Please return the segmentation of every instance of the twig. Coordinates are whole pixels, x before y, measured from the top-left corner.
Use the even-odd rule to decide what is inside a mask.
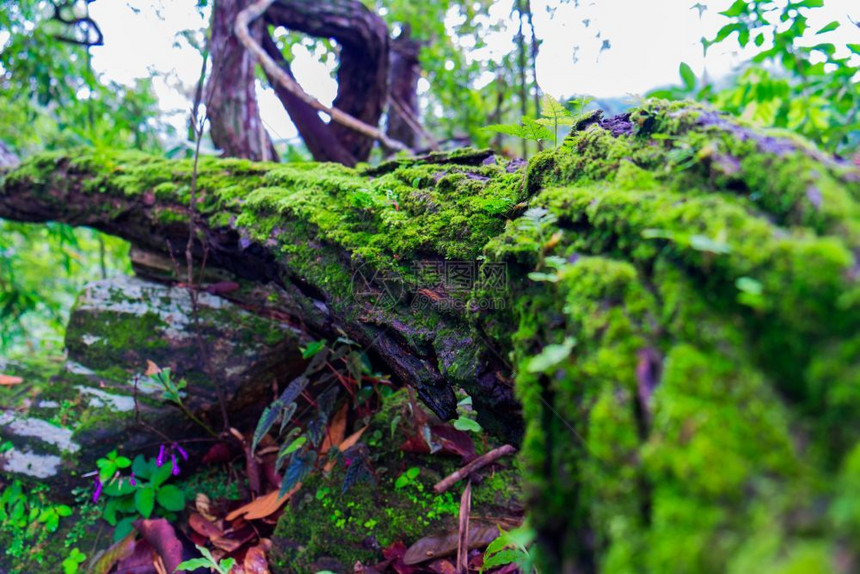
[[[459,520],[458,545],[457,551],[456,570],[458,574],[468,574],[469,527],[470,514],[471,510],[471,480],[469,480],[462,494],[461,498]]]
[[[422,137],[428,142],[428,147],[433,150],[438,149],[439,144],[432,135],[422,126],[420,122],[415,116],[401,100],[392,94],[389,97],[389,102],[396,111],[407,124],[413,132]]]
[[[309,94],[274,61],[265,51],[260,44],[252,38],[249,29],[249,24],[264,14],[267,9],[273,4],[275,0],[260,0],[241,11],[237,16],[235,23],[234,32],[239,40],[254,56],[267,73],[287,90],[311,107],[330,116],[333,121],[375,140],[380,142],[386,147],[399,151],[412,151],[405,144],[390,138],[376,127],[372,126],[337,108],[327,106]]]
[[[504,456],[515,453],[516,449],[510,445],[503,445],[475,459],[437,483],[434,487],[434,491],[438,494],[445,492],[455,484],[477,470],[494,462]]]

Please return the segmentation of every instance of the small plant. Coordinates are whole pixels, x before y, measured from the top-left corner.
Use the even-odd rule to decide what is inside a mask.
[[[459,401],[457,406],[458,418],[452,422],[455,429],[463,431],[478,433],[482,432],[482,427],[475,419],[475,412],[472,408],[472,398],[468,395]]]
[[[218,435],[213,429],[193,413],[185,404],[183,399],[186,395],[185,391],[187,383],[185,379],[174,380],[171,370],[168,368],[161,368],[151,361],[147,361],[147,368],[145,375],[149,379],[143,383],[162,389],[162,399],[174,404],[192,421],[203,429],[209,434],[214,437]]]
[[[511,124],[496,124],[484,127],[484,132],[499,133],[535,142],[551,141],[557,146],[561,143],[560,127],[575,125],[583,112],[586,105],[592,101],[588,98],[584,98],[572,100],[569,103],[579,108],[579,114],[575,114],[553,97],[548,95],[544,95],[541,102],[541,117],[537,119],[523,116],[521,125]]]
[[[176,571],[191,571],[200,568],[207,568],[219,574],[230,574],[232,568],[235,564],[236,560],[232,558],[226,558],[219,561],[214,558],[207,548],[197,545],[196,547],[203,557],[191,559],[181,563],[176,567]]]
[[[535,530],[526,525],[506,532],[499,526],[500,536],[489,544],[485,552],[481,572],[482,573],[490,569],[511,564],[515,564],[523,574],[531,574],[536,571],[533,541],[534,542],[536,535]]]
[[[71,550],[69,555],[62,561],[61,565],[63,569],[63,574],[77,574],[79,571],[79,566],[86,560],[87,556],[76,547]]]
[[[280,494],[284,495],[326,460],[318,453],[341,389],[346,391],[356,406],[369,401],[377,391],[380,375],[372,373],[365,355],[355,348],[356,343],[342,336],[330,347],[326,341],[315,341],[308,344],[301,353],[309,362],[304,372],[292,381],[275,401],[264,409],[253,435],[251,449],[255,451],[261,440],[270,432],[275,435],[280,444],[276,462],[276,472],[283,472]],[[344,491],[360,479],[369,478],[362,449],[356,449],[344,480]],[[301,424],[293,420],[301,398],[313,407],[313,415],[311,419]],[[328,388],[313,398],[305,391],[312,380],[318,388],[328,384]],[[328,459],[342,455],[338,449],[328,449]]]
[[[419,492],[423,492],[424,488],[423,484],[416,480],[420,473],[420,468],[416,467],[411,467],[397,478],[395,482],[395,488],[399,490],[413,485]]]
[[[0,527],[11,535],[5,553],[15,558],[19,562],[34,561],[41,564],[43,546],[51,534],[57,531],[61,519],[72,515],[72,510],[68,505],[50,503],[44,495],[48,487],[38,486],[28,493],[24,489],[20,481],[15,480],[0,493]]]
[[[133,462],[113,451],[104,458],[97,461],[99,469],[93,498],[96,502],[103,493],[107,499],[101,515],[114,529],[114,540],[120,540],[131,531],[133,522],[140,517],[147,518],[155,515],[171,520],[175,518],[174,513],[182,510],[185,506],[185,494],[173,484],[165,484],[170,478],[179,473],[175,453],[171,449],[169,461],[166,455],[167,450],[163,446],[157,459],[145,459],[142,455],[138,455]],[[130,476],[124,476],[123,471],[130,467],[131,472]]]

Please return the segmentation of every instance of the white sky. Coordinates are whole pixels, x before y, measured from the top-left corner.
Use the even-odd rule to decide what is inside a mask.
[[[706,71],[712,79],[729,73],[745,56],[718,45],[703,56],[700,40],[703,35],[711,37],[727,20],[717,13],[732,4],[731,0],[711,1],[699,0],[707,7],[700,20],[698,11],[691,8],[696,0],[579,0],[578,7],[570,0],[559,7],[551,17],[546,5],[560,5],[559,0],[532,0],[537,34],[543,41],[537,64],[538,81],[545,92],[557,97],[579,94],[601,97],[640,95],[657,86],[679,83],[678,64],[685,60],[699,76]],[[173,124],[183,126],[189,105],[189,95],[200,73],[200,56],[177,34],[184,29],[201,29],[206,23],[196,9],[194,0],[99,0],[90,5],[91,15],[100,25],[105,37],[105,45],[92,50],[94,67],[110,79],[125,83],[157,73],[168,77],[156,79],[156,91],[164,110],[175,113]],[[813,42],[860,43],[860,30],[848,20],[860,21],[860,3],[855,0],[825,0],[825,7],[811,11],[810,28],[813,32],[835,19],[843,24],[837,31],[815,38]],[[330,102],[335,93],[336,85],[328,70],[305,51],[299,50],[292,68],[305,89],[323,101]],[[287,115],[271,90],[259,89],[263,119],[275,139],[292,138],[297,135]],[[488,40],[490,51],[498,53],[510,45],[512,30]],[[510,11],[510,0],[493,5],[491,16],[505,17]],[[611,49],[599,53],[603,38],[611,41]],[[579,45],[576,63],[574,57],[574,45]]]

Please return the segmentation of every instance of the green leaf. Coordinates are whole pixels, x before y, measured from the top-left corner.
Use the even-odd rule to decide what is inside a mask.
[[[747,12],[748,2],[745,0],[736,0],[728,9],[719,13],[722,15],[727,17],[732,18],[736,17]]]
[[[120,456],[113,461],[117,468],[122,469],[127,468],[132,465],[132,461],[126,457]]]
[[[135,507],[140,514],[145,518],[150,518],[154,507],[156,493],[154,488],[148,486],[137,489],[134,496]]]
[[[505,549],[489,556],[485,556],[482,567],[482,572],[487,569],[494,568],[498,566],[516,563],[526,557],[526,553],[518,549]]]
[[[679,66],[679,72],[685,87],[688,91],[694,90],[697,82],[696,76],[689,65],[683,61]]]
[[[259,420],[253,436],[252,447],[251,446],[252,453],[256,448],[260,441],[265,436],[281,415],[284,404],[279,398],[265,408]]]
[[[840,23],[837,21],[833,21],[828,24],[817,31],[815,35],[827,33],[835,30],[840,27]]]
[[[545,346],[541,352],[529,360],[527,366],[527,371],[531,373],[543,373],[567,359],[576,343],[576,339],[572,337],[567,337],[562,344],[552,344]]]
[[[324,340],[310,342],[302,351],[302,358],[311,358],[322,350],[326,345],[326,341]]]
[[[175,571],[191,571],[203,568],[210,569],[213,565],[210,561],[204,558],[195,558],[188,560],[184,561],[177,565]]]
[[[553,138],[553,135],[546,126],[542,125],[537,120],[527,117],[523,118],[523,134],[521,137],[528,140],[536,141],[549,140]]]
[[[848,45],[847,43],[847,47],[852,53],[856,54],[860,54],[860,44],[853,44],[849,43]]]
[[[168,510],[177,512],[183,510],[185,506],[185,496],[182,490],[173,485],[165,485],[157,491],[156,498],[159,505]]]
[[[151,484],[154,488],[158,488],[172,476],[173,466],[173,461],[168,459],[161,467],[156,467],[151,476]]]
[[[553,97],[545,93],[541,100],[541,113],[544,118],[555,120],[566,117],[568,117],[572,114],[566,108]]]
[[[131,533],[134,528],[133,523],[137,518],[136,516],[131,516],[124,518],[118,522],[114,530],[114,541],[117,542],[121,540],[130,533]]]
[[[492,133],[500,133],[505,135],[509,135],[514,137],[523,138],[525,137],[523,127],[521,126],[510,124],[494,124],[481,128],[481,132]]]
[[[470,418],[466,417],[460,417],[454,421],[453,425],[455,429],[463,431],[479,432],[483,431],[481,425],[476,421]]]
[[[142,455],[137,455],[132,464],[132,470],[138,479],[149,479],[151,476],[153,471],[156,467],[155,460],[153,459],[148,460]]]
[[[117,515],[117,508],[119,503],[118,499],[110,498],[106,504],[103,513],[103,517],[111,526],[115,526],[117,522],[116,513]]]

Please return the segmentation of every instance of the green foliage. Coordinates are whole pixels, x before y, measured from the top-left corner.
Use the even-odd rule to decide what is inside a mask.
[[[47,495],[48,490],[45,486],[36,487],[28,492],[17,478],[0,492],[0,525],[6,544],[5,553],[22,564],[30,562],[41,563],[43,559],[43,546],[57,530],[62,519],[72,515],[71,507],[50,501]]]
[[[541,116],[537,119],[523,117],[520,125],[510,124],[495,124],[484,127],[483,130],[489,133],[498,133],[530,141],[540,142],[551,141],[557,146],[561,143],[559,128],[563,126],[573,126],[579,118],[568,109],[551,96],[545,94],[541,102]],[[583,107],[589,103],[585,100],[571,100],[571,103],[579,104]]]
[[[535,571],[535,557],[534,552],[537,547],[533,545],[537,532],[526,524],[510,531],[506,531],[499,527],[500,535],[490,543],[485,551],[481,569],[481,573],[491,569],[511,564],[515,564],[523,574],[530,574]]]
[[[87,555],[83,553],[77,548],[73,548],[67,557],[62,561],[61,565],[63,570],[63,574],[78,574],[80,565],[87,560]]]
[[[838,29],[843,23],[833,21],[815,31],[809,27],[810,12],[824,5],[822,1],[812,0],[785,2],[770,0],[755,2],[738,0],[720,14],[729,20],[711,39],[702,39],[705,49],[735,41],[740,48],[755,47],[755,54],[743,71],[734,78],[728,87],[720,88],[713,84],[700,82],[686,63],[679,65],[682,87],[652,91],[649,96],[673,99],[694,98],[711,103],[737,116],[753,120],[762,125],[788,129],[804,135],[826,148],[837,152],[850,153],[860,147],[860,84],[855,80],[860,68],[857,56],[860,51],[857,44],[837,44],[817,38]]]
[[[48,352],[61,349],[65,324],[75,297],[86,282],[129,271],[128,245],[123,241],[86,229],[76,229],[60,224],[34,225],[15,223],[0,220],[0,320],[4,328],[0,330],[0,352],[7,356],[19,355],[28,351],[39,350]]]
[[[199,545],[195,545],[203,557],[188,560],[181,563],[176,567],[176,571],[191,571],[200,568],[207,568],[219,574],[230,574],[232,568],[236,563],[235,558],[224,558],[219,561],[215,559],[207,548]]]
[[[133,522],[140,517],[149,518],[154,516],[172,519],[176,518],[176,513],[184,509],[186,500],[184,492],[174,484],[166,484],[175,473],[173,461],[168,460],[158,467],[156,459],[147,459],[141,455],[136,456],[133,462],[113,451],[104,458],[98,460],[97,465],[100,469],[99,477],[104,483],[103,491],[106,501],[102,510],[102,516],[114,529],[114,540],[120,540],[131,531]],[[121,476],[120,471],[130,468],[133,473],[130,477]]]

